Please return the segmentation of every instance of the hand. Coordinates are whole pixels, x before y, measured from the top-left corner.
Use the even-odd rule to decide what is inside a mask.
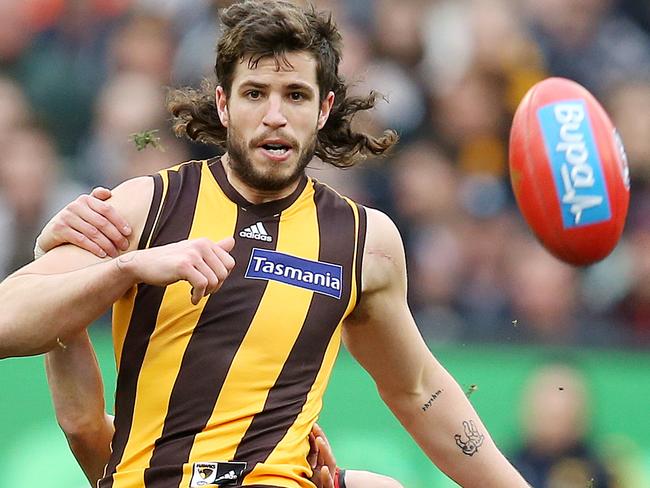
[[[110,190],[100,187],[93,189],[90,195],[81,195],[55,215],[46,225],[37,239],[38,246],[46,252],[61,244],[70,243],[86,250],[102,258],[108,256],[117,257],[121,251],[126,251],[129,246],[128,238],[131,234],[131,229],[126,220],[121,217],[110,204],[104,202],[112,196]]]
[[[313,470],[313,474],[311,480],[318,488],[334,488],[334,478],[336,471],[336,462],[328,440],[324,432],[319,425],[315,423],[309,436],[310,444],[310,452],[308,456],[308,461]]]
[[[192,287],[192,302],[195,306],[203,297],[215,292],[219,289],[235,265],[235,261],[229,253],[232,249],[235,241],[231,236],[218,242],[205,238],[186,240],[162,246],[130,252],[121,256],[116,259],[117,266],[132,277],[134,283],[145,283],[158,286],[165,286],[178,281],[184,280],[190,283]]]

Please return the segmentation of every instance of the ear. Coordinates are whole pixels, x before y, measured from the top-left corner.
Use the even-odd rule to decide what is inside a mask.
[[[330,114],[334,102],[335,96],[331,90],[326,97],[321,103],[320,111],[318,119],[318,130],[322,129],[326,123]]]
[[[222,86],[217,86],[216,91],[216,104],[218,115],[223,126],[227,128],[229,121],[227,98],[226,94]]]

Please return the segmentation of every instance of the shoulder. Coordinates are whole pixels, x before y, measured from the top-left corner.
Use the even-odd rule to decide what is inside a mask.
[[[154,189],[154,179],[150,176],[143,176],[128,180],[118,185],[111,192],[113,196],[105,202],[109,203],[119,210],[125,211],[137,211],[140,207],[145,206],[151,201]],[[125,213],[124,217],[128,217]]]
[[[394,222],[384,213],[378,210],[366,207],[367,223],[366,240],[363,258],[362,293],[367,293],[379,290],[395,283],[397,277],[398,282],[405,278],[406,270],[405,255],[401,236]]]
[[[104,204],[112,206],[131,226],[133,230],[133,238],[129,239],[130,243],[130,250],[135,249],[142,233],[149,211],[153,197],[154,189],[154,178],[150,176],[144,176],[131,179],[122,183],[113,189],[111,198],[107,200]]]

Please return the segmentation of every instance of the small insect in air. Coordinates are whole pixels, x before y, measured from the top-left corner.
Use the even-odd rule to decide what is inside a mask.
[[[478,386],[475,384],[471,384],[468,388],[466,392],[467,399],[468,398],[474,393],[474,392],[478,390]]]
[[[138,151],[141,151],[145,149],[149,146],[159,150],[164,151],[164,148],[160,142],[160,138],[157,134],[159,130],[155,129],[135,133],[131,134],[130,140],[134,142]]]

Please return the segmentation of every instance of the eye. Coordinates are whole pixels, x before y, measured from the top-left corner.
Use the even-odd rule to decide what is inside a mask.
[[[305,98],[304,94],[300,92],[291,92],[290,94],[290,98],[292,101],[296,101],[296,102],[304,100]]]
[[[258,100],[260,99],[262,94],[261,93],[259,90],[250,90],[245,93],[245,95],[246,97],[251,100]]]

